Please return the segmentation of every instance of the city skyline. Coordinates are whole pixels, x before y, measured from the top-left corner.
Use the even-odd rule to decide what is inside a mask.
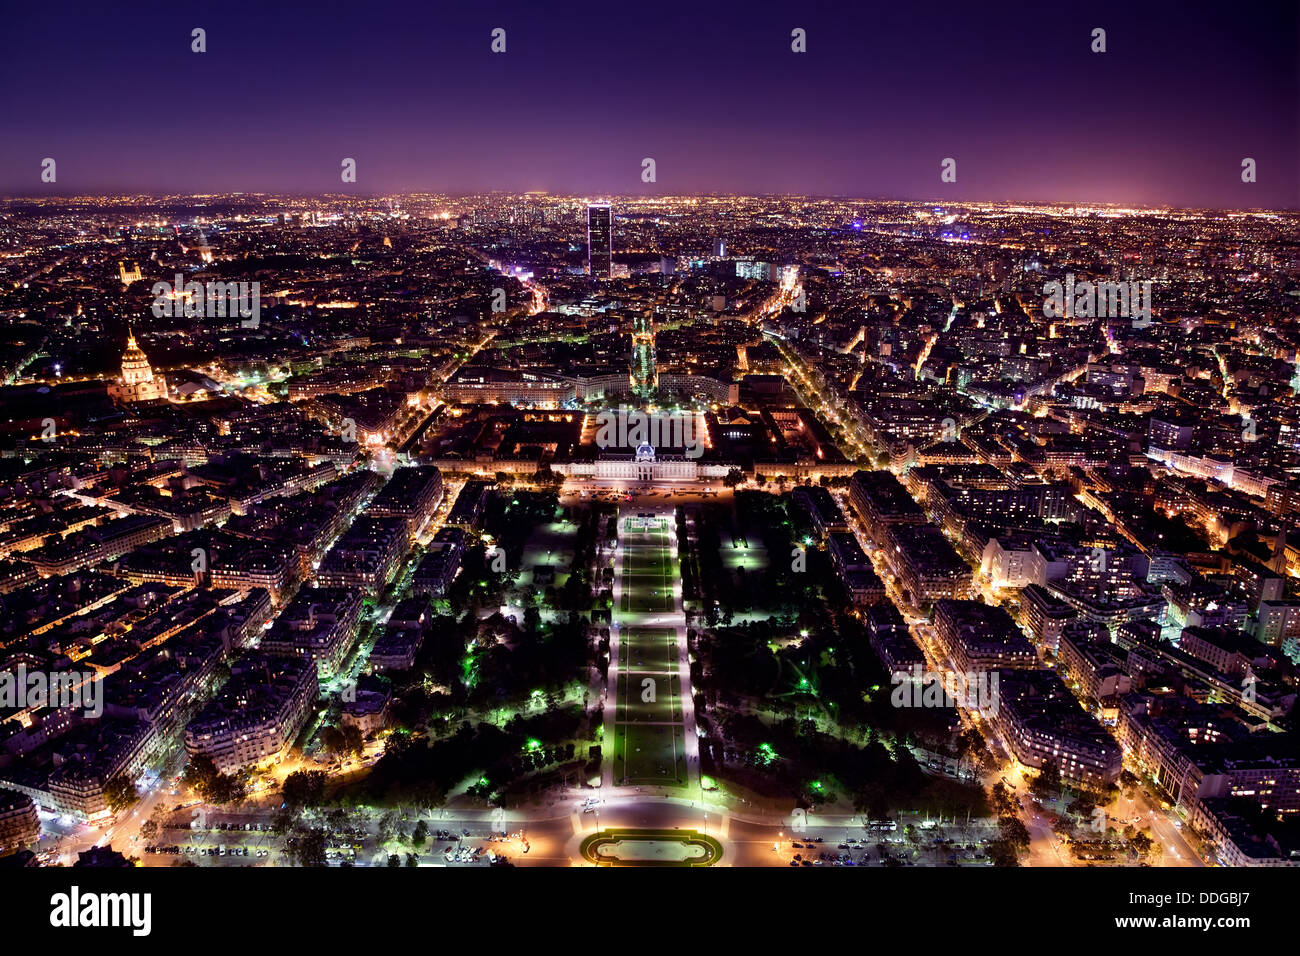
[[[227,866],[640,864],[648,859],[746,866],[1280,865],[1290,860],[1299,764],[1289,724],[1300,639],[1299,341],[1295,338],[1293,214],[767,197],[587,197],[497,192],[474,196],[227,196],[20,201],[0,204],[3,336],[0,603],[0,729],[14,755],[0,770],[0,835],[44,865],[86,860]],[[422,837],[394,833],[384,807],[410,800],[431,813]],[[291,837],[248,835],[279,803],[294,804]],[[178,840],[176,815],[192,804],[211,822]],[[84,644],[85,615],[102,621],[104,640]],[[915,848],[916,834],[938,826],[943,846]],[[33,675],[67,700],[19,689]],[[197,662],[178,676],[164,663],[174,654]],[[1165,747],[1188,769],[1170,777]]]
[[[1145,213],[1167,213],[1294,214],[1300,209],[1289,207],[1251,206],[1206,206],[1132,202],[1060,197],[1053,199],[994,199],[945,197],[939,194],[894,197],[866,194],[844,193],[728,191],[713,190],[647,194],[615,191],[524,190],[500,189],[454,191],[423,189],[362,192],[272,190],[256,191],[109,191],[82,193],[0,196],[0,201],[18,210],[46,203],[61,204],[88,202],[168,201],[172,202],[241,199],[370,202],[441,198],[450,202],[492,197],[581,201],[589,205],[634,204],[691,200],[804,200],[816,202],[948,206],[954,207],[1051,208],[1073,215],[1093,210]]]

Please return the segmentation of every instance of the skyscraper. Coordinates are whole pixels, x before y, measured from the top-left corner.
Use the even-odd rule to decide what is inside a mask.
[[[588,262],[589,274],[595,278],[607,278],[611,275],[612,252],[611,205],[606,204],[588,204]]]

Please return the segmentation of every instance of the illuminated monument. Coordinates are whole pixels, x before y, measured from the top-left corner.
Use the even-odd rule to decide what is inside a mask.
[[[128,332],[127,346],[122,358],[121,375],[117,381],[108,388],[109,395],[116,400],[124,402],[136,402],[163,399],[167,398],[167,386],[163,376],[154,374],[147,357],[137,344],[132,332]]]

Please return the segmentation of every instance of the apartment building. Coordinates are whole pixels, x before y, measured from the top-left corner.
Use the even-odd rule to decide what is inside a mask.
[[[317,667],[309,660],[296,657],[282,657],[253,652],[232,666],[230,680],[185,728],[185,749],[190,756],[207,755],[221,773],[230,773],[276,759],[292,744],[311,712],[318,693]]]

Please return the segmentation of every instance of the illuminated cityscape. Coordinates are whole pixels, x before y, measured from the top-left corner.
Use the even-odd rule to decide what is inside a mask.
[[[7,214],[10,272],[32,277],[7,287],[3,577],[6,665],[85,674],[104,694],[98,715],[7,700],[2,787],[43,814],[25,835],[43,863],[64,862],[106,839],[151,866],[196,854],[306,864],[304,844],[329,864],[457,858],[471,841],[432,839],[438,830],[495,834],[486,852],[520,863],[578,863],[585,838],[629,810],[708,835],[731,863],[887,865],[1280,863],[1300,793],[1290,722],[1300,635],[1297,432],[1294,214],[746,197],[619,198],[401,195],[372,200],[215,197],[199,200],[14,201]],[[257,319],[198,308],[208,277],[258,285]],[[1150,281],[1150,313],[1087,307],[1085,282],[1107,295]],[[424,841],[394,831],[395,805],[425,808]],[[1050,284],[1068,275],[1078,309],[1052,315]],[[834,841],[799,855],[787,845],[804,830]],[[212,823],[202,834],[188,829],[196,805]]]
[[[0,867],[425,868],[641,866],[1000,869],[1300,867],[1300,215],[1295,183],[1239,192],[1295,140],[1294,126],[1226,160],[1225,185],[1198,186],[1199,161],[1141,189],[1068,170],[1055,179],[970,186],[943,149],[929,151],[925,184],[824,188],[834,157],[774,155],[771,189],[671,177],[681,149],[628,151],[618,177],[554,161],[550,135],[518,118],[518,165],[493,188],[449,188],[475,168],[376,187],[364,178],[381,160],[328,149],[336,184],[281,187],[278,159],[245,167],[263,188],[152,183],[150,166],[83,180],[71,156],[36,190],[37,153],[0,156]],[[482,28],[482,57],[527,50],[528,31]],[[718,141],[747,153],[747,129],[719,123]],[[640,94],[681,108],[672,85]],[[582,143],[604,162],[599,122]],[[803,54],[783,20],[774,43]],[[786,187],[805,165],[815,186]]]

